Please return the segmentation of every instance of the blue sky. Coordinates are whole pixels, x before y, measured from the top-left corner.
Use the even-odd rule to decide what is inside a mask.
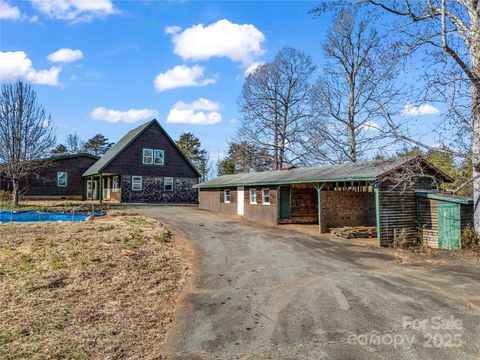
[[[59,142],[63,141],[67,133],[77,132],[84,139],[101,132],[115,142],[130,129],[155,116],[175,140],[181,132],[190,131],[198,136],[211,155],[212,160],[226,151],[228,140],[234,135],[239,122],[237,103],[246,69],[255,63],[268,62],[282,46],[292,46],[311,55],[315,63],[321,66],[323,60],[321,46],[331,21],[330,15],[315,18],[307,13],[314,6],[315,2],[239,2],[129,1],[113,2],[102,0],[96,2],[76,0],[59,0],[55,3],[37,0],[29,1],[0,1],[0,48],[3,57],[0,66],[0,80],[4,83],[21,77],[32,82],[41,102],[51,114],[56,125]]]

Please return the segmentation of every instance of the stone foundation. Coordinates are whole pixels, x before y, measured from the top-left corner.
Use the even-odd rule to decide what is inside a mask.
[[[197,202],[197,191],[192,187],[199,182],[197,178],[174,178],[174,190],[170,192],[163,191],[163,177],[143,176],[143,187],[142,191],[131,191],[131,176],[121,176],[122,202],[129,203],[182,203],[189,204]]]

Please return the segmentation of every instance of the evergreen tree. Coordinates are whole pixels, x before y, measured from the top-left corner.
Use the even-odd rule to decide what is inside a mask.
[[[189,132],[187,133],[182,133],[179,138],[176,142],[176,144],[183,154],[188,158],[201,174],[204,181],[207,177],[207,175],[210,170],[208,165],[209,161],[208,150],[202,149],[200,139]]]
[[[97,134],[91,138],[87,140],[83,147],[83,151],[94,155],[103,155],[109,148],[113,146],[114,143],[109,142],[107,138],[101,134]]]

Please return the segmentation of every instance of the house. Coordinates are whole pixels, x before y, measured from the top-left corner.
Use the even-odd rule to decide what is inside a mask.
[[[446,249],[457,249],[461,248],[461,235],[463,230],[469,227],[473,227],[473,199],[456,196],[450,194],[421,192],[416,192],[417,200],[417,217],[422,241],[424,245],[435,248]]]
[[[395,239],[402,237],[413,241],[417,238],[416,191],[433,192],[441,183],[454,181],[450,177],[420,157],[401,157],[387,160],[376,160],[360,163],[348,163],[308,168],[299,168],[243,174],[225,175],[199,184],[195,186],[199,191],[199,208],[226,214],[237,214],[249,219],[269,224],[319,224],[319,232],[325,232],[329,229],[347,226],[372,226],[376,227],[378,245],[392,245]]]
[[[45,165],[41,167],[36,171],[27,179],[20,183],[20,194],[23,199],[59,199],[80,200],[84,197],[83,188],[83,181],[82,174],[96,162],[100,157],[85,153],[59,155],[46,159]],[[12,191],[12,186],[11,181],[0,176],[0,189],[7,191]]]
[[[83,173],[85,199],[105,201],[135,203],[195,203],[197,199],[197,193],[193,186],[198,183],[200,173],[178,148],[175,143],[155,119],[130,131],[112,147],[96,162]]]

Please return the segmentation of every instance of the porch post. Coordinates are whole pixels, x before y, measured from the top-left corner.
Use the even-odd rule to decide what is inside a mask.
[[[89,201],[90,199],[93,203],[93,197],[94,199],[93,192],[93,180],[94,182],[93,178],[94,180],[93,174],[90,178],[91,184],[91,188],[90,197]]]
[[[318,184],[314,185],[315,189],[317,190],[318,208],[318,220],[319,234],[323,233],[322,232],[321,215],[321,191],[325,184],[325,183]]]
[[[99,203],[102,204],[103,196],[103,178],[101,174],[99,176],[99,184],[100,182],[99,187],[100,191],[99,198]]]
[[[379,186],[378,184],[374,184],[375,200],[376,220],[377,240],[378,247],[379,246],[381,246],[381,241],[380,222],[380,210],[379,191]]]

